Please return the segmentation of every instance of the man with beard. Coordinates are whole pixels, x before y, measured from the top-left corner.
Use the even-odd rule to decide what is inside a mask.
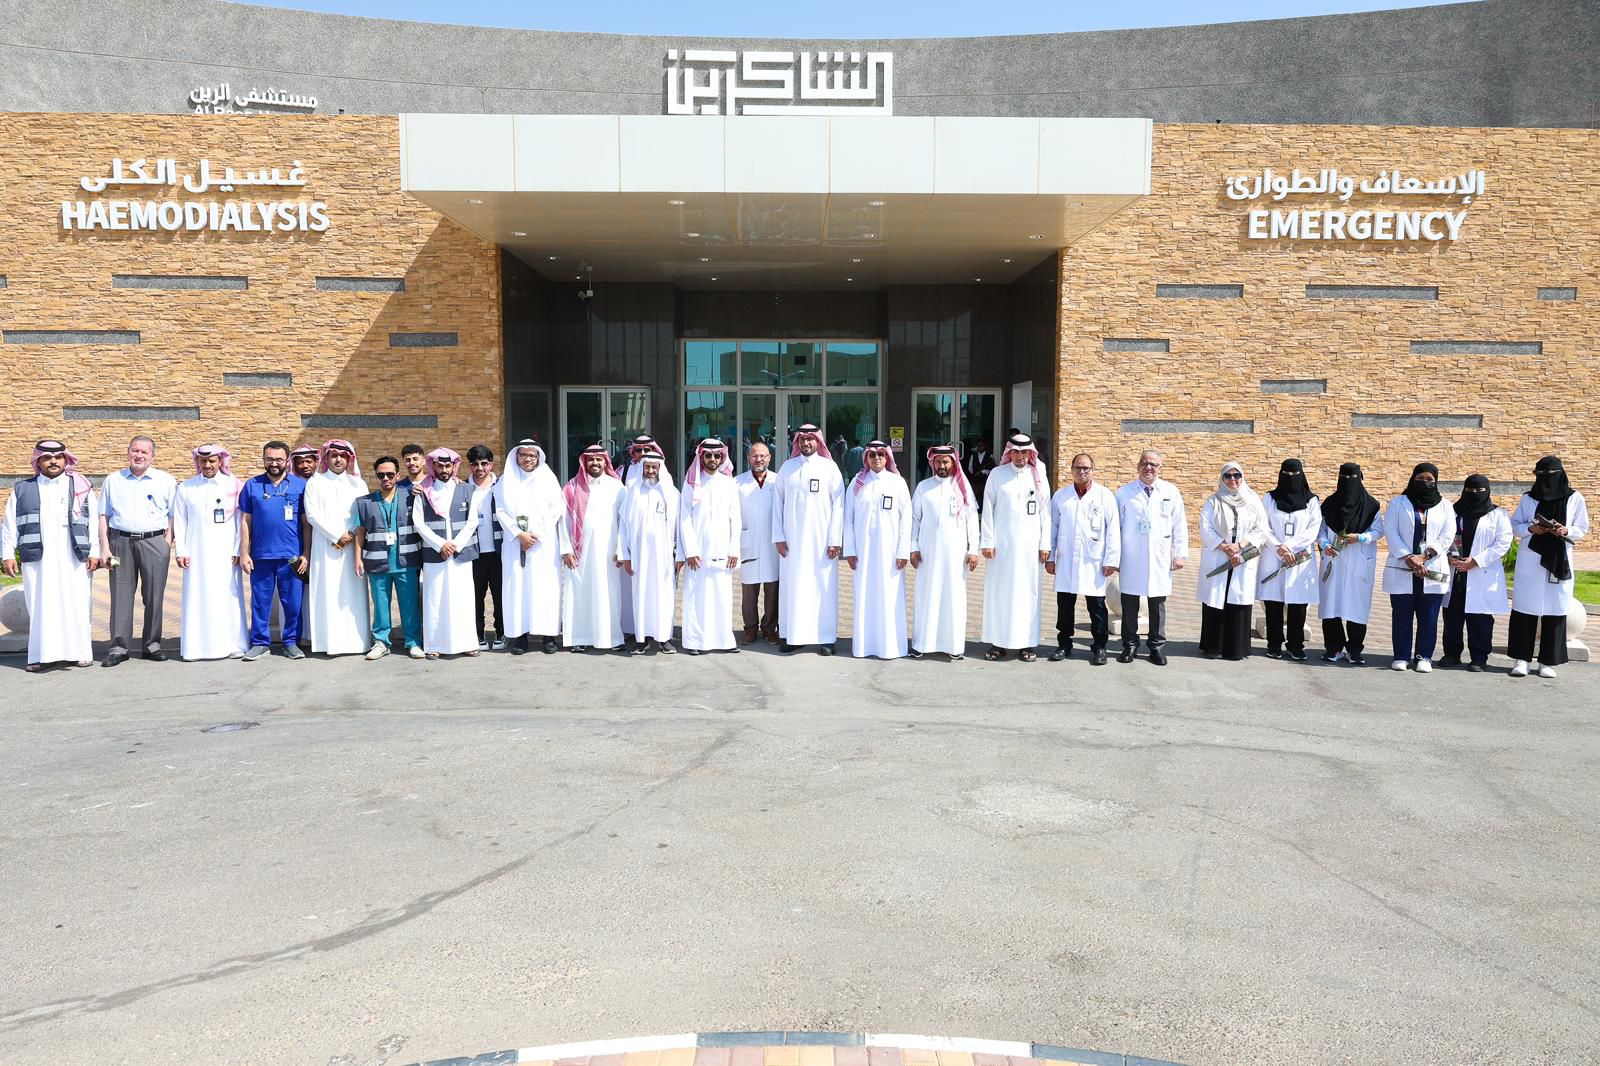
[[[863,467],[854,478],[845,499],[843,555],[853,571],[854,615],[852,654],[857,657],[899,658],[907,653],[905,568],[909,560],[911,539],[910,495],[886,442],[873,439],[863,450]]]
[[[631,652],[637,655],[651,645],[664,654],[676,654],[676,648],[671,643],[674,609],[676,536],[679,516],[678,490],[661,480],[662,456],[652,448],[641,456],[640,476],[625,487],[619,515],[617,556],[629,581],[635,637]]]
[[[67,662],[86,667],[92,662],[90,575],[100,566],[99,503],[87,479],[76,472],[77,461],[62,442],[46,439],[35,444],[31,462],[36,476],[16,483],[8,500],[0,530],[0,569],[8,576],[24,575],[23,592],[30,622],[26,671],[39,672],[46,663]]]
[[[752,645],[760,634],[771,644],[778,644],[779,561],[771,534],[774,505],[777,498],[777,478],[770,470],[771,452],[767,444],[758,440],[748,450],[748,470],[735,479],[741,506],[740,570],[743,631],[739,642]],[[758,601],[764,601],[764,610],[758,615]]]
[[[503,474],[494,485],[492,500],[500,526],[508,535],[502,546],[501,588],[499,595],[512,655],[530,651],[530,638],[538,637],[544,654],[555,653],[560,630],[561,566],[558,528],[564,516],[565,504],[560,485],[537,441],[526,437],[513,448]]]
[[[564,572],[562,634],[570,652],[584,652],[595,646],[610,650],[622,644],[620,580],[620,566],[615,559],[616,537],[623,489],[604,446],[596,443],[583,450],[580,469],[564,488],[565,515],[559,529]]]
[[[927,457],[933,476],[920,481],[913,497],[909,562],[917,571],[910,656],[916,660],[931,652],[946,653],[953,662],[964,658],[967,629],[967,600],[966,577],[978,565],[979,531],[976,500],[957,459],[954,445],[940,445],[929,449]]]
[[[772,536],[780,561],[780,651],[788,652],[799,646],[818,644],[821,655],[832,656],[837,635],[838,595],[838,559],[842,553],[843,483],[839,468],[824,447],[820,429],[807,422],[794,434],[792,455],[780,471],[772,520]]]
[[[1117,662],[1132,663],[1139,645],[1139,599],[1145,597],[1148,616],[1146,644],[1152,665],[1166,666],[1165,608],[1172,589],[1172,573],[1184,567],[1188,552],[1186,508],[1176,485],[1159,477],[1165,460],[1159,451],[1145,450],[1139,457],[1136,478],[1116,491],[1121,529],[1121,560],[1119,565],[1122,647]]]
[[[422,624],[424,656],[435,661],[442,655],[480,655],[473,610],[475,602],[472,563],[479,551],[478,496],[471,485],[455,478],[460,461],[458,452],[439,446],[427,455],[428,472],[413,494],[413,523],[422,542],[424,619]]]
[[[1058,647],[1049,657],[1052,662],[1061,662],[1071,655],[1077,596],[1084,596],[1091,627],[1090,665],[1106,665],[1105,647],[1109,638],[1109,616],[1105,601],[1109,577],[1116,572],[1121,562],[1120,523],[1115,498],[1108,488],[1094,481],[1094,459],[1087,453],[1079,453],[1071,459],[1071,483],[1055,494],[1051,502],[1052,529],[1051,550],[1045,569],[1054,576],[1058,613],[1057,627]]]
[[[695,464],[687,471],[680,501],[679,553],[684,563],[683,621],[682,642],[685,652],[694,656],[708,650],[738,650],[734,639],[731,608],[732,573],[740,564],[741,497],[734,480],[726,446],[718,438],[707,438],[697,446]]]
[[[980,528],[981,554],[990,562],[986,569],[982,640],[992,645],[983,657],[991,662],[1003,659],[1008,651],[1017,650],[1020,662],[1035,662],[1041,623],[1040,592],[1042,565],[1049,556],[1051,541],[1050,489],[1048,475],[1031,438],[1018,432],[1009,438],[1000,465],[990,473],[986,484]]]
[[[184,571],[180,656],[187,661],[242,657],[249,645],[243,570],[241,566],[241,533],[237,505],[241,484],[231,473],[231,454],[219,445],[207,444],[193,450],[196,475],[180,485],[174,509],[174,551],[179,568]]]
[[[269,441],[262,449],[263,473],[246,481],[238,499],[241,519],[241,567],[249,576],[251,603],[250,646],[243,659],[252,662],[269,653],[271,640],[270,623],[274,593],[282,613],[281,636],[285,657],[292,659],[305,658],[298,645],[304,586],[299,576],[307,566],[301,552],[300,530],[306,481],[289,471],[289,449],[283,441]]]
[[[355,504],[367,490],[357,470],[354,446],[348,441],[337,439],[326,442],[319,457],[319,473],[310,480],[305,491],[305,514],[312,531],[310,553],[310,620],[313,651],[331,655],[366,654],[371,646],[368,589],[356,566],[359,551],[353,547],[358,525]]]

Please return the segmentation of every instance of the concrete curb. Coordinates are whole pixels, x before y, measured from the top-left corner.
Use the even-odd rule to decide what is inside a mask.
[[[736,1031],[622,1038],[524,1048],[418,1063],[411,1066],[511,1066],[518,1063],[547,1062],[699,1048],[762,1048],[808,1046],[823,1046],[963,1053],[1009,1059],[1029,1059],[1097,1066],[1181,1066],[1175,1063],[1132,1055],[1027,1042],[908,1034],[772,1031]]]

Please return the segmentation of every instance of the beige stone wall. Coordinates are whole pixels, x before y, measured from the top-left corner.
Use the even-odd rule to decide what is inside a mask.
[[[143,431],[158,440],[158,463],[182,477],[192,470],[187,451],[197,443],[219,440],[241,457],[237,472],[257,473],[262,441],[317,442],[340,435],[354,440],[364,461],[410,440],[464,449],[477,441],[498,445],[503,437],[499,267],[497,251],[400,191],[397,120],[392,117],[292,117],[0,114],[0,321],[5,330],[86,329],[139,330],[139,345],[0,345],[6,417],[0,424],[0,475],[26,472],[33,442],[46,435],[66,439],[90,473],[121,467],[128,438]],[[155,200],[301,199],[325,201],[332,226],[323,234],[68,233],[61,226],[61,201],[98,198],[78,187],[84,175],[105,175],[114,158],[172,157],[181,173],[192,173],[204,157],[216,168],[305,167],[306,189],[200,194],[156,189]],[[243,291],[160,291],[113,288],[112,274],[244,275],[249,282]],[[63,421],[62,406],[198,406],[200,422]],[[436,414],[438,429],[302,429],[302,415]],[[317,276],[404,278],[404,291],[376,293],[318,291]],[[390,348],[390,332],[456,332],[458,347]],[[293,388],[224,387],[224,372],[289,372]]]
[[[1600,295],[1600,133],[1582,130],[1158,125],[1154,132],[1152,194],[1063,252],[1057,452],[1053,474],[1073,451],[1089,450],[1113,484],[1131,478],[1140,448],[1153,445],[1166,453],[1166,474],[1183,488],[1192,513],[1212,490],[1222,461],[1239,460],[1258,491],[1272,487],[1281,458],[1302,457],[1315,492],[1328,494],[1342,460],[1362,463],[1370,490],[1384,500],[1401,490],[1414,462],[1434,461],[1447,481],[1480,471],[1496,481],[1527,481],[1539,455],[1559,453],[1578,488],[1600,493],[1600,317],[1594,312]],[[1475,169],[1487,171],[1487,193],[1468,206],[1460,239],[1452,243],[1251,242],[1244,239],[1248,205],[1224,196],[1224,178],[1263,169],[1333,168],[1365,179],[1394,166],[1425,180]],[[1351,429],[1351,412],[1481,414],[1483,429]],[[1304,293],[1308,284],[1438,286],[1438,301],[1313,300]],[[1125,435],[1122,419],[1253,419],[1254,434]],[[1410,354],[1412,340],[1540,341],[1541,356],[1438,356]],[[1243,284],[1243,299],[1158,299],[1155,286],[1165,284]],[[1372,197],[1359,194],[1345,208],[1458,209],[1437,197]],[[1325,395],[1264,395],[1260,381],[1287,378],[1326,378]],[[1104,338],[1168,338],[1167,354],[1103,352]],[[1575,302],[1539,301],[1540,287],[1577,287]],[[1291,196],[1281,207],[1339,208],[1337,200]]]

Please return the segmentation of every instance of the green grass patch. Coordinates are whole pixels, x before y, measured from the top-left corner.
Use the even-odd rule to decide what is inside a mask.
[[[1578,601],[1587,604],[1600,604],[1600,571],[1579,571],[1574,574],[1575,579],[1574,594]]]

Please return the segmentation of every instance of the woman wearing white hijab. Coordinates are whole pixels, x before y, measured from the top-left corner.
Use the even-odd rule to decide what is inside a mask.
[[[1249,657],[1252,604],[1255,599],[1258,561],[1255,555],[1268,541],[1268,524],[1261,500],[1244,479],[1242,465],[1230,461],[1222,466],[1217,491],[1205,502],[1200,519],[1201,554],[1197,596],[1202,606],[1202,624],[1199,650],[1203,657],[1237,660]]]
[[[513,655],[530,651],[530,637],[541,637],[541,650],[550,655],[556,651],[561,617],[561,556],[557,526],[565,515],[565,501],[559,483],[538,443],[529,437],[512,448],[503,473],[491,489],[494,510],[505,535],[502,549],[501,586],[497,603],[502,604],[506,637]]]

